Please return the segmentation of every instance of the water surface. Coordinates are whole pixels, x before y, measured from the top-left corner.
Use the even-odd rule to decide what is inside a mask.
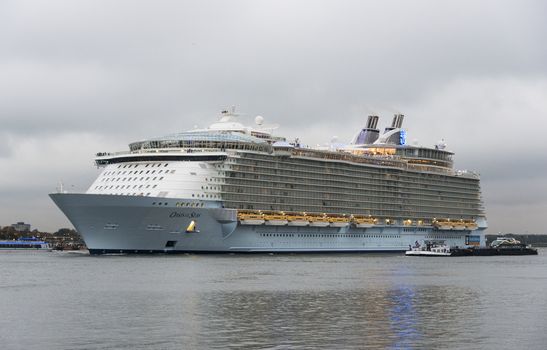
[[[542,249],[539,256],[498,257],[424,258],[396,255],[355,254],[313,255],[189,255],[167,256],[86,256],[54,252],[0,252],[0,343],[2,349],[272,349],[358,349],[363,348],[428,349],[545,349],[547,345],[547,251]]]

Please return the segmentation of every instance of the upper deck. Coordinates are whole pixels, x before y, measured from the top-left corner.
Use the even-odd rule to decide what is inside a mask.
[[[412,171],[438,173],[448,175],[474,178],[478,179],[478,174],[470,171],[457,171],[453,169],[453,153],[446,150],[444,145],[437,145],[433,148],[415,146],[405,144],[406,133],[401,127],[403,115],[396,115],[391,128],[387,128],[382,136],[376,127],[377,117],[371,116],[366,127],[360,133],[351,144],[328,150],[304,147],[297,141],[288,144],[283,137],[272,136],[271,130],[262,127],[262,117],[256,117],[257,127],[247,127],[237,121],[237,114],[224,111],[219,120],[207,129],[193,130],[131,143],[128,151],[112,153],[97,153],[95,161],[98,166],[116,163],[148,161],[221,161],[234,152],[256,152],[273,156],[313,158],[328,161],[352,163],[358,165],[366,165],[395,168]]]

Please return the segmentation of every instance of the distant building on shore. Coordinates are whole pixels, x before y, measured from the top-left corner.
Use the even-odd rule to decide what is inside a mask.
[[[30,232],[31,230],[31,225],[23,222],[18,222],[15,224],[10,225],[13,227],[15,231],[20,232]]]

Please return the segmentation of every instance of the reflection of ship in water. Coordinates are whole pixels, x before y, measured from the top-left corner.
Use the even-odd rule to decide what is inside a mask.
[[[463,288],[428,286],[415,288],[405,285],[394,289],[303,291],[240,291],[205,293],[197,307],[204,318],[202,333],[210,335],[203,346],[214,347],[228,343],[234,348],[311,348],[318,349],[405,348],[435,348],[440,335],[445,339],[461,336],[458,332],[465,328],[459,315],[463,312],[471,316],[478,311],[474,307],[477,297],[473,292]],[[442,311],[430,316],[433,310]]]

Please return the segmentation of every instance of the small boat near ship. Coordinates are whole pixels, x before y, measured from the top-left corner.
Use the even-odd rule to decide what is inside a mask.
[[[446,245],[444,241],[425,241],[424,245],[420,245],[417,241],[414,247],[412,247],[407,251],[405,253],[406,256],[451,256],[451,251],[450,247]]]
[[[487,247],[467,247],[463,248],[457,247],[450,247],[445,244],[444,241],[424,241],[423,246],[416,240],[414,247],[409,247],[409,250],[405,252],[405,255],[410,256],[486,256],[509,255],[538,255],[538,251],[530,245],[524,244],[513,238],[499,237]]]
[[[0,250],[40,250],[51,251],[51,247],[49,243],[40,240],[35,237],[24,237],[14,240],[0,241]]]
[[[457,248],[452,250],[452,256],[484,256],[507,255],[538,255],[538,251],[530,245],[524,244],[514,238],[508,237],[499,237],[491,243],[489,247],[484,247]]]

